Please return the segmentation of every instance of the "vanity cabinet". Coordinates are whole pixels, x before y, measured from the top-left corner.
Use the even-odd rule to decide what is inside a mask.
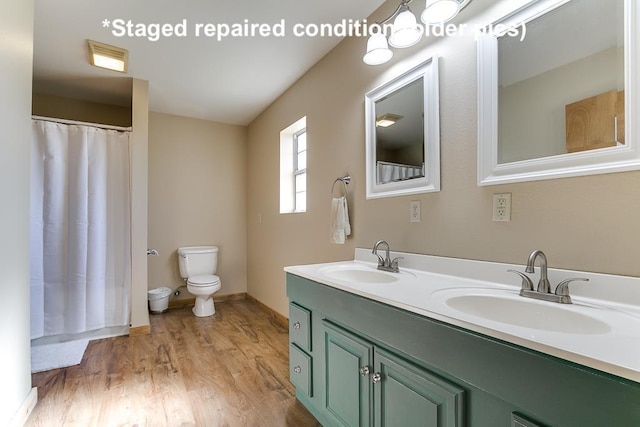
[[[406,361],[399,356],[323,319],[325,350],[324,358],[326,378],[325,388],[327,414],[337,426],[416,426],[423,425],[449,427],[462,426],[463,390],[438,378],[426,370]]]
[[[316,282],[287,272],[287,294],[293,306],[290,323],[290,352],[292,363],[291,379],[296,387],[296,396],[324,426],[433,426],[508,427],[561,426],[565,427],[640,426],[640,384],[552,356],[528,349]],[[300,308],[308,322],[308,334],[299,334],[305,319],[298,329],[293,329],[300,316]],[[300,346],[308,338],[309,345],[305,350]],[[293,370],[300,365],[300,374]]]
[[[296,386],[296,390],[303,393],[307,396],[312,397],[312,383],[313,361],[311,354],[311,311],[294,303],[291,303],[289,307],[289,369],[291,382]]]

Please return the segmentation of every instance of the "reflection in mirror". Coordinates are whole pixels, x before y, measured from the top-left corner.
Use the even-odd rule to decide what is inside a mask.
[[[624,116],[624,51],[623,47],[624,21],[623,0],[574,0],[526,24],[526,37],[522,40],[504,35],[498,38],[498,73],[499,95],[498,162],[503,163],[550,156],[591,149],[615,146],[619,140],[616,123],[622,123]]]
[[[421,77],[387,96],[375,102],[376,116],[376,180],[378,184],[424,177],[424,126],[423,122],[424,108],[423,96],[424,92],[423,78]]]
[[[367,198],[387,197],[426,192],[439,191],[439,132],[437,58],[433,58],[420,65],[367,94],[365,98],[366,125],[367,175]]]
[[[638,112],[637,81],[639,49],[637,24],[640,12],[637,2],[630,0],[537,0],[492,24],[490,28],[522,28],[516,38],[508,31],[484,35],[478,39],[478,184],[484,185],[633,170],[640,169],[640,145],[636,137],[636,119]]]

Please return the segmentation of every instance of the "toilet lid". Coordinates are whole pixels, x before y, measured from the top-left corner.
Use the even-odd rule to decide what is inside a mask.
[[[195,286],[210,286],[215,284],[220,283],[220,278],[215,275],[201,275],[197,276],[193,276],[188,278],[188,284]]]

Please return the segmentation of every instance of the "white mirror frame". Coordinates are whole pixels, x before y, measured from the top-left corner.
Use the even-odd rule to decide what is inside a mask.
[[[368,92],[365,96],[366,175],[366,198],[369,199],[399,196],[440,191],[440,146],[438,58],[434,56],[431,58],[381,86]],[[375,103],[419,78],[423,78],[424,88],[424,138],[425,176],[418,178],[381,184],[377,183],[376,150],[376,114]]]
[[[625,95],[625,146],[607,148],[499,164],[498,155],[498,36],[505,33],[490,35],[486,34],[478,39],[478,186],[490,185],[627,171],[640,169],[640,143],[638,133],[640,70],[640,31],[637,26],[640,22],[640,6],[637,0],[624,0],[624,19]],[[566,3],[571,0],[540,0],[516,11],[492,24],[492,28],[510,28],[520,26]],[[497,27],[498,23],[507,27]]]

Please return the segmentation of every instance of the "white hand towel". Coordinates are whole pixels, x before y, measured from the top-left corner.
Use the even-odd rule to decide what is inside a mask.
[[[347,236],[351,235],[351,229],[349,221],[347,202],[346,197],[332,198],[331,221],[331,230],[330,241],[331,243],[344,244]]]

